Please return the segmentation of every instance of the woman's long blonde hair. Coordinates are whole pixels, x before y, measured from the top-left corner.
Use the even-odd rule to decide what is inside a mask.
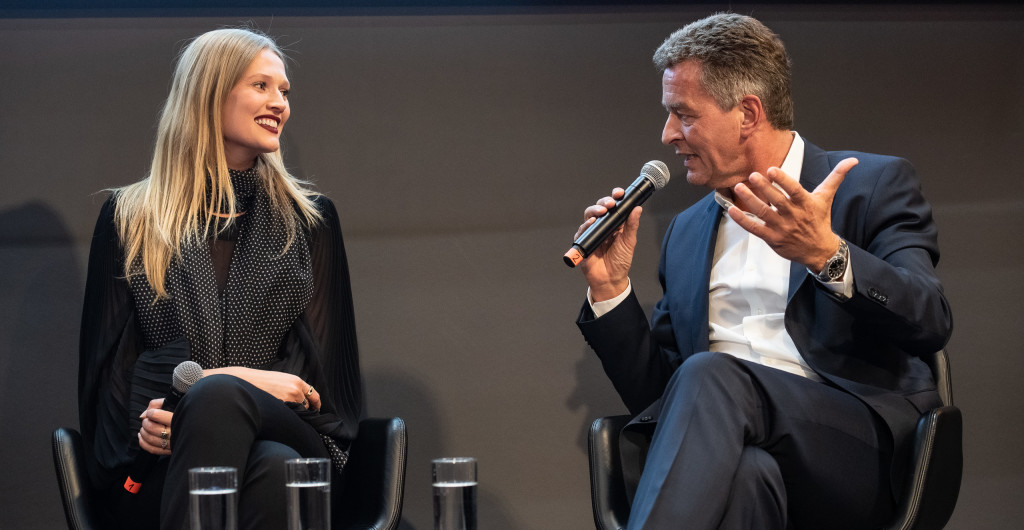
[[[180,259],[183,248],[201,243],[214,234],[218,211],[234,216],[237,212],[225,155],[222,122],[222,107],[228,95],[252,62],[263,50],[270,49],[284,60],[284,55],[272,39],[254,30],[231,28],[210,31],[194,39],[182,52],[177,63],[170,92],[160,116],[154,155],[149,175],[139,182],[116,190],[115,224],[125,253],[125,276],[143,273],[159,299],[168,296],[165,286],[166,273],[172,259]],[[311,200],[316,193],[303,187],[304,182],[290,175],[284,165],[280,151],[258,155],[256,168],[266,187],[273,209],[286,225],[288,246],[293,242],[299,228],[292,204],[309,224],[322,219]]]

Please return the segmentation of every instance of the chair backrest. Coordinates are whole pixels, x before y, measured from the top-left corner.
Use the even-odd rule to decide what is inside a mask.
[[[80,434],[73,429],[59,428],[52,433],[52,449],[57,480],[69,530],[83,530],[111,528],[110,521],[106,520],[102,511],[95,508],[96,500],[85,467],[84,447]]]
[[[630,420],[630,416],[623,415],[601,418],[594,421],[589,432],[589,458],[593,515],[597,530],[619,530],[625,527],[629,517],[630,505],[625,486],[619,449],[619,433]]]
[[[942,350],[924,358],[931,368],[943,406],[928,412],[920,418],[915,436],[909,480],[898,506],[898,512],[888,530],[940,530],[946,525],[955,508],[962,479],[962,413],[953,403],[951,376],[947,351]]]
[[[333,512],[339,515],[335,522],[335,527],[345,529],[378,530],[394,530],[400,523],[403,503],[407,454],[407,438],[405,422],[400,418],[368,418],[360,422],[358,438],[353,442],[349,460],[342,477],[343,494],[340,503]]]

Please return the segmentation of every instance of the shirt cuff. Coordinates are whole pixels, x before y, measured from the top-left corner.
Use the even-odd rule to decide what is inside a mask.
[[[845,270],[841,280],[829,282],[823,282],[817,279],[817,276],[808,269],[808,273],[812,275],[819,283],[837,297],[843,300],[849,300],[853,295],[853,285],[852,260],[847,259]]]
[[[614,309],[631,294],[631,281],[627,278],[628,283],[627,287],[622,293],[611,299],[599,302],[593,302],[589,287],[587,293],[587,300],[594,315],[595,319],[598,318]]]

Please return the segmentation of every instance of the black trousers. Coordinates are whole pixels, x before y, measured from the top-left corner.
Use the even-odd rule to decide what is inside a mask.
[[[662,396],[663,404],[631,510],[628,529],[844,529],[876,528],[888,520],[895,508],[890,486],[891,438],[886,425],[861,400],[830,385],[719,353],[701,353],[688,358],[677,370]]]
[[[275,529],[286,528],[286,498],[283,460],[301,457],[329,457],[328,452],[317,432],[279,399],[236,377],[225,375],[214,375],[202,379],[189,389],[177,407],[172,422],[170,445],[172,452],[170,458],[163,458],[150,475],[138,496],[114,495],[115,516],[124,528],[159,528],[167,530],[180,530],[187,527],[189,500],[188,470],[193,467],[210,466],[228,466],[237,468],[239,481],[238,510],[240,529],[266,528]]]

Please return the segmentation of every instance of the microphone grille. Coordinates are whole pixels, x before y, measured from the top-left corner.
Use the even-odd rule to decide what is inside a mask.
[[[173,388],[180,393],[184,393],[194,384],[203,377],[203,369],[198,363],[189,360],[183,362],[176,366],[173,373],[172,384]]]
[[[641,174],[651,181],[654,186],[656,191],[661,189],[667,184],[670,179],[670,173],[668,167],[664,162],[657,160],[653,160],[648,162],[642,167]]]

